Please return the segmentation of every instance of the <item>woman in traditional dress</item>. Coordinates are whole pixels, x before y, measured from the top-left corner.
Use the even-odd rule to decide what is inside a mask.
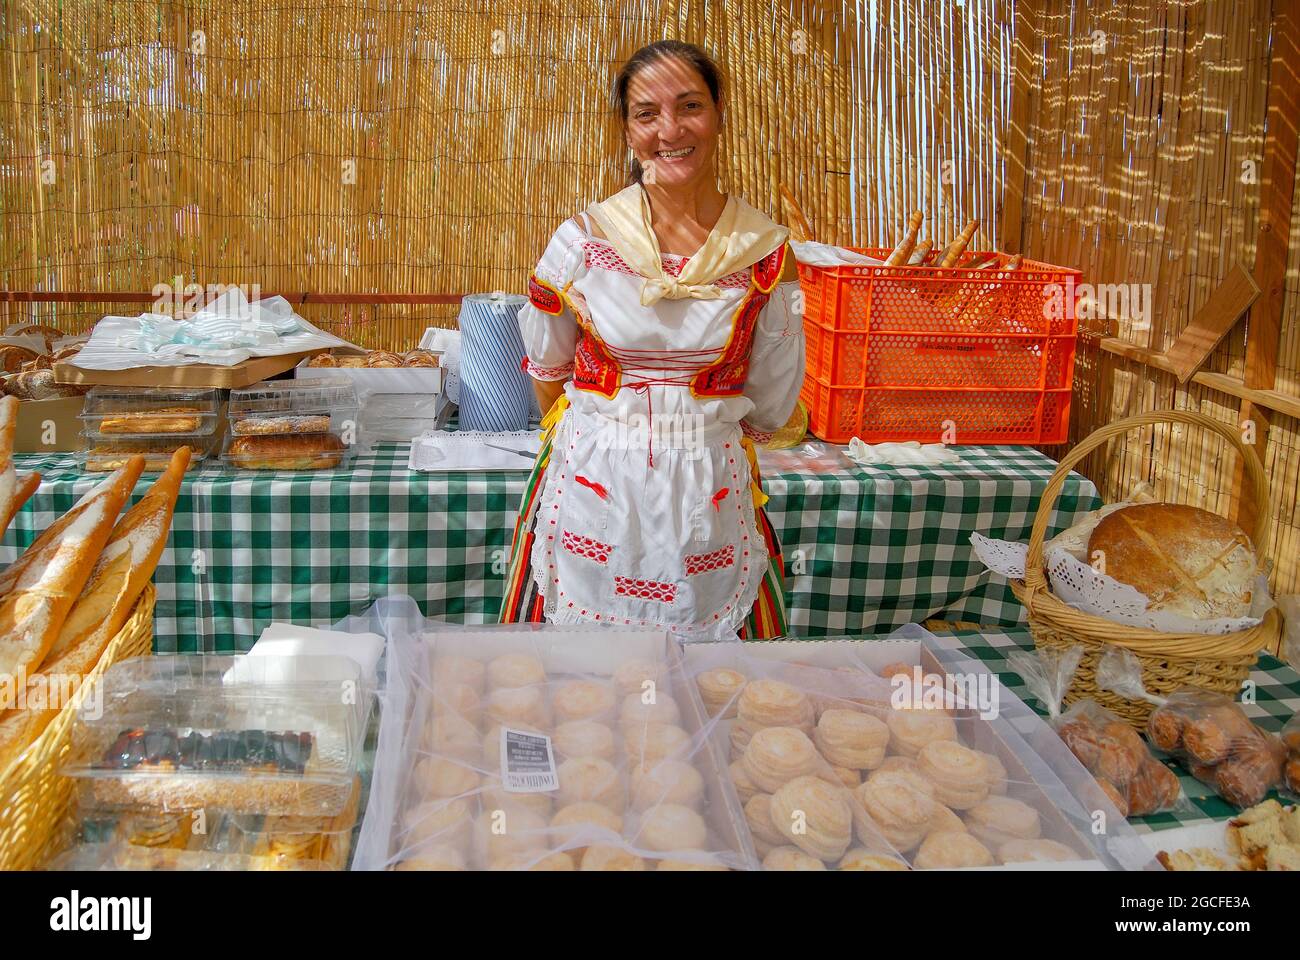
[[[715,172],[723,102],[719,70],[699,47],[666,40],[639,50],[619,71],[614,90],[626,142],[633,156],[629,186],[556,229],[529,283],[529,302],[520,315],[526,360],[544,411],[544,438],[516,523],[501,621],[663,626],[687,640],[769,637],[786,632],[780,544],[763,511],[754,447],[789,420],[804,377],[804,346],[795,262],[784,229],[741,199],[719,191]]]

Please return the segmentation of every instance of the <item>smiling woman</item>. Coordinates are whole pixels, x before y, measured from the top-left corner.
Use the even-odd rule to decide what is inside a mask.
[[[804,374],[804,340],[796,309],[797,275],[785,228],[717,185],[717,143],[723,115],[721,72],[702,50],[666,40],[641,49],[620,69],[614,84],[615,107],[632,160],[629,186],[559,226],[529,281],[530,302],[519,314],[528,368],[546,410],[546,433],[517,521],[502,621],[592,622],[664,626],[685,639],[775,636],[786,630],[780,547],[764,513],[753,446],[786,422],[795,404]]]

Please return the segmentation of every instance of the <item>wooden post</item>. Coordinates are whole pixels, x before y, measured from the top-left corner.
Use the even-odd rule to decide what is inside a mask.
[[[1016,3],[1015,24],[1015,54],[1014,83],[1010,113],[1005,139],[1006,179],[999,215],[997,247],[1011,253],[1023,253],[1023,208],[1027,177],[1027,137],[1029,121],[1031,89],[1040,80],[1036,73],[1036,53],[1039,41],[1037,0]]]
[[[1276,364],[1285,294],[1284,286],[1295,181],[1300,113],[1300,1],[1280,0],[1275,5],[1257,244],[1254,278],[1262,293],[1252,306],[1248,319],[1244,384],[1247,389],[1273,389],[1276,378]],[[1265,464],[1271,412],[1247,400],[1241,403],[1239,423],[1255,422],[1255,450]],[[1244,529],[1253,529],[1257,506],[1241,499],[1245,484],[1244,467],[1238,462],[1235,471],[1232,492],[1234,519]],[[1257,549],[1266,551],[1268,544],[1255,544]]]

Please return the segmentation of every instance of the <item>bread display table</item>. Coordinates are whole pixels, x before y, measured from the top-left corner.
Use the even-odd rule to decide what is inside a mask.
[[[401,592],[414,596],[427,616],[474,623],[495,620],[503,590],[510,536],[527,470],[469,473],[413,473],[407,469],[408,444],[384,444],[357,456],[350,469],[297,473],[238,473],[215,463],[195,468],[185,479],[166,550],[156,573],[155,647],[160,652],[229,651],[248,648],[269,622],[329,623],[366,609],[379,597]],[[1022,610],[1002,579],[991,576],[974,556],[968,541],[972,531],[1007,540],[1027,540],[1039,496],[1056,464],[1028,447],[963,447],[958,463],[935,467],[857,467],[835,474],[773,473],[764,477],[768,514],[783,542],[791,631],[799,635],[872,634],[931,617],[1014,627],[1024,622]],[[15,456],[17,470],[42,472],[42,483],[0,543],[0,564],[5,564],[103,476],[81,473],[72,454]],[[1063,529],[1100,504],[1093,483],[1076,474],[1067,479],[1049,533]]]

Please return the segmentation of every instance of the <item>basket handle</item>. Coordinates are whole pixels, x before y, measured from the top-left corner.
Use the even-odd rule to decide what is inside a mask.
[[[1251,492],[1258,511],[1256,527],[1253,540],[1255,548],[1261,558],[1271,525],[1271,505],[1267,478],[1258,454],[1242,440],[1239,432],[1229,425],[1200,413],[1187,410],[1165,410],[1150,412],[1116,421],[1098,429],[1074,447],[1061,461],[1049,480],[1039,503],[1031,533],[1025,571],[1026,601],[1030,601],[1034,593],[1047,587],[1043,566],[1043,549],[1050,514],[1070,472],[1087,455],[1109,441],[1134,429],[1160,423],[1184,423],[1217,433],[1228,441],[1242,458],[1251,486]]]

